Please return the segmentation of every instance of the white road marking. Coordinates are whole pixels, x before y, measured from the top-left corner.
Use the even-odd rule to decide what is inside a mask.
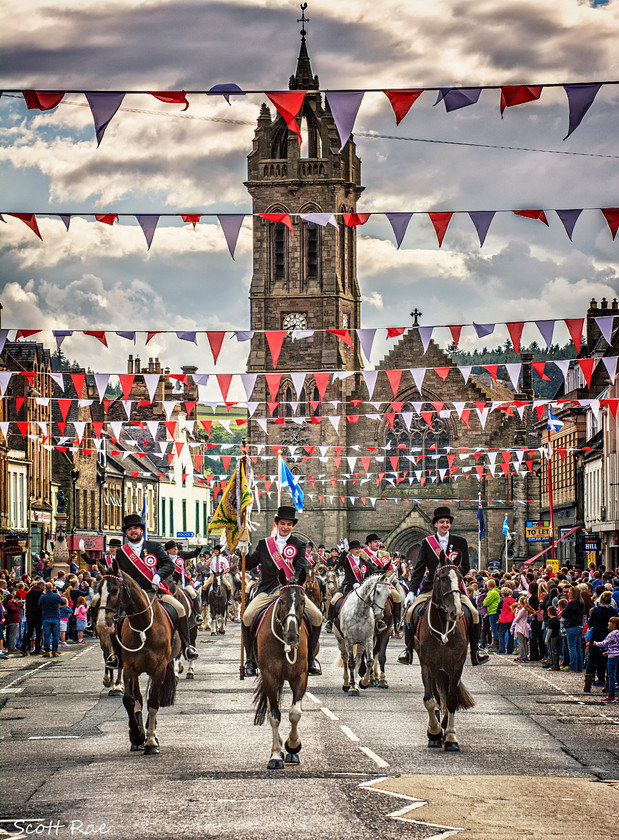
[[[356,735],[349,727],[344,725],[340,725],[340,728],[343,732],[351,741],[355,742],[359,742],[360,739]]]
[[[369,780],[360,784],[358,787],[406,800],[411,803],[403,808],[386,815],[390,818],[430,828],[442,829],[440,832],[429,837],[425,840],[442,840],[467,829],[431,823],[420,820],[416,820],[406,816],[410,812],[418,808],[425,806],[429,802],[407,795],[376,787],[381,782],[389,780],[390,777],[382,777],[375,780]]]
[[[12,694],[16,694],[21,692],[24,690],[23,687],[14,687],[10,688],[9,687],[1,689],[0,690],[0,694],[5,694],[3,693]]]
[[[528,669],[524,669],[529,673],[545,682],[564,695],[568,699],[582,706],[588,705],[581,698],[574,695],[564,689],[542,674]],[[611,716],[604,713],[605,711],[600,710],[595,713],[594,717],[600,717],[616,723],[616,716]],[[523,667],[521,664],[519,667]]]
[[[28,740],[50,740],[73,739],[78,739],[80,736],[72,735],[44,735],[40,736],[29,736]]]
[[[305,696],[306,697],[308,698],[313,702],[319,705],[320,705],[322,701],[310,692],[306,691]]]
[[[380,767],[385,768],[389,767],[389,764],[383,759],[367,747],[362,746],[358,748],[371,759]]]
[[[339,719],[331,710],[326,707],[322,706],[321,711],[331,720],[336,721]]]
[[[52,662],[45,662],[33,669],[33,670],[19,676],[9,683],[7,684],[6,688],[9,688],[14,685],[14,684],[26,679],[37,672],[43,668],[48,666]]]

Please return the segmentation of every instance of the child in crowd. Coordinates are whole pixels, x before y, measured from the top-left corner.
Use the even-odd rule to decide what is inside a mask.
[[[87,622],[87,612],[86,601],[83,596],[79,596],[77,600],[77,605],[75,611],[76,626],[77,630],[78,644],[84,644],[84,632]]]
[[[547,619],[545,625],[545,640],[548,651],[548,666],[545,670],[554,671],[559,671],[560,667],[561,631],[560,620],[557,615],[557,609],[553,606],[547,607]]]
[[[561,660],[560,670],[569,670],[569,652],[567,640],[567,635],[562,617],[562,612],[568,602],[566,598],[560,598],[557,604],[557,615],[560,621],[560,639],[561,643],[560,648],[561,652],[560,656]]]
[[[615,695],[619,660],[619,616],[614,616],[609,619],[608,625],[610,632],[604,640],[593,642],[598,647],[606,648],[608,657],[607,671],[608,675],[608,696],[603,698],[601,702],[607,703],[618,702]]]
[[[68,647],[68,643],[66,641],[66,636],[69,619],[73,614],[73,610],[66,602],[65,605],[60,607],[60,647]]]
[[[518,656],[513,660],[516,662],[529,662],[528,649],[528,641],[530,633],[530,627],[528,621],[529,612],[527,608],[528,597],[524,595],[519,598],[515,611],[512,626],[512,631],[516,634],[518,645]]]

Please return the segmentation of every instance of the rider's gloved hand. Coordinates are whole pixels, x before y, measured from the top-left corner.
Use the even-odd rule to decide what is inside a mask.
[[[359,588],[360,584],[359,582],[355,582],[353,585],[353,589]]]
[[[152,579],[151,583],[154,590],[157,591],[159,588],[160,583],[161,579],[159,575],[160,574],[155,574]]]

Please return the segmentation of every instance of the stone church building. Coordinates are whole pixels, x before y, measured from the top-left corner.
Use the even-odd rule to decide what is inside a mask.
[[[502,526],[505,513],[514,536],[508,556],[527,557],[523,521],[537,517],[529,500],[539,498],[538,480],[532,473],[522,478],[518,464],[512,464],[506,476],[501,468],[479,480],[474,466],[488,462],[486,458],[460,457],[460,448],[500,449],[539,445],[525,407],[523,417],[496,410],[486,414],[483,428],[473,402],[509,400],[515,393],[504,383],[472,376],[466,382],[449,356],[431,341],[425,353],[416,321],[379,364],[371,405],[362,372],[364,366],[355,330],[361,327],[361,295],[357,279],[356,227],[347,227],[338,216],[338,227],[313,224],[292,216],[293,236],[284,224],[254,217],[252,280],[250,290],[250,317],[253,336],[247,371],[259,374],[275,370],[263,330],[286,330],[276,372],[282,374],[277,395],[271,395],[265,376],[258,375],[251,401],[260,402],[249,423],[248,441],[270,456],[276,446],[296,446],[296,461],[283,451],[289,468],[302,475],[305,504],[296,532],[328,548],[345,538],[364,540],[367,533],[376,531],[390,550],[413,556],[423,536],[432,532],[431,516],[435,506],[449,504],[455,516],[454,531],[468,538],[472,559],[477,561],[477,500],[480,492],[486,521],[486,537],[482,545],[482,562],[503,556]],[[289,79],[290,90],[308,90],[299,117],[303,145],[279,115],[262,105],[248,162],[247,189],[253,199],[253,213],[355,213],[363,189],[360,162],[352,136],[341,151],[336,124],[312,71],[303,29],[296,73]],[[270,500],[262,494],[258,533],[269,532],[277,503],[274,491]],[[332,377],[321,402],[319,385],[311,374],[300,384],[297,371],[343,371],[342,377]],[[420,394],[408,369],[443,367],[443,377],[428,369]],[[273,475],[277,470],[275,455],[269,460],[256,462],[256,472]],[[396,397],[383,370],[403,370]],[[326,329],[349,329],[353,346],[348,345]],[[294,342],[291,330],[317,330],[311,338]],[[468,426],[459,419],[452,402],[466,403]],[[429,422],[418,415],[419,404],[435,413]],[[283,503],[290,502],[288,491],[283,489]],[[414,471],[424,470],[421,482]]]

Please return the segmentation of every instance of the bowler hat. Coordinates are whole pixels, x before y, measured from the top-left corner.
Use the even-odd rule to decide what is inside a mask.
[[[129,514],[124,517],[122,529],[124,533],[129,527],[133,526],[137,526],[141,527],[144,532],[145,526],[141,519],[141,516],[138,514]]]
[[[440,519],[448,518],[453,523],[454,518],[449,507],[447,506],[437,507],[434,511],[432,521],[433,525]]]
[[[277,523],[280,519],[287,520],[291,520],[295,525],[298,521],[298,518],[296,516],[296,509],[292,506],[280,506],[275,517],[274,518]]]
[[[111,538],[109,541],[108,546],[111,547],[120,547],[122,544],[121,540],[116,538]]]
[[[349,550],[355,549],[361,547],[361,543],[357,540],[353,540],[349,542]]]
[[[367,535],[365,541],[366,545],[371,542],[378,540],[380,541],[380,537],[376,534],[372,533]]]
[[[169,540],[165,543],[164,547],[166,551],[175,547],[176,547],[176,543],[175,540]]]

